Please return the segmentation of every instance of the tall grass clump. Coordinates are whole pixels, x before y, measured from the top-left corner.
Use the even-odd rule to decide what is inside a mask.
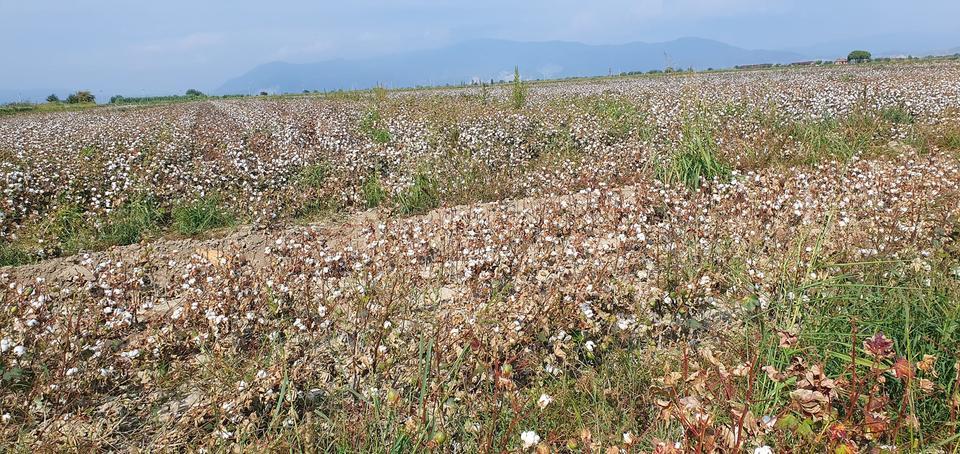
[[[422,170],[415,173],[413,184],[407,188],[397,197],[396,212],[401,215],[411,215],[423,213],[439,206],[440,202],[438,187],[438,181],[423,170]]]
[[[527,89],[520,76],[519,67],[515,67],[514,79],[512,84],[511,103],[514,109],[520,109],[525,105],[527,96]]]
[[[664,183],[670,185],[681,184],[692,190],[698,188],[702,183],[714,180],[728,181],[731,175],[731,169],[719,155],[719,147],[710,129],[698,120],[684,125],[682,136],[677,150],[665,163],[661,163],[657,168],[657,176]]]
[[[173,209],[173,223],[176,230],[181,234],[190,236],[197,235],[206,231],[231,225],[235,222],[235,217],[230,211],[221,206],[221,199],[216,196],[206,196],[197,200]]]
[[[127,245],[139,242],[152,233],[159,232],[166,219],[167,215],[160,207],[156,199],[150,195],[131,200],[120,207],[112,213],[107,224],[101,234],[101,240],[108,245]]]

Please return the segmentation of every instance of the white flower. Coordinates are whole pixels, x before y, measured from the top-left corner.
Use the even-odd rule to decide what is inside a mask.
[[[120,356],[123,357],[127,358],[132,359],[136,358],[140,353],[139,349],[135,349],[130,351],[120,353]]]
[[[266,378],[268,374],[267,373],[265,370],[259,370],[256,375],[257,380],[258,379],[262,379]]]
[[[635,442],[634,437],[632,433],[628,431],[628,432],[623,432],[622,437],[624,444],[629,445],[631,445]]]
[[[773,454],[773,452],[772,448],[766,445],[762,446],[761,446],[754,449],[754,454]]]
[[[521,433],[520,437],[523,443],[523,449],[529,449],[536,445],[540,442],[540,436],[534,431],[526,431]]]
[[[8,423],[12,418],[10,414],[8,413],[4,413],[0,419],[4,423]]]
[[[14,346],[13,352],[17,357],[23,356],[26,352],[25,346],[19,345],[15,347]]]
[[[0,352],[4,353],[9,350],[10,346],[11,346],[12,342],[9,338],[5,338],[1,340],[0,341]]]
[[[66,376],[71,376],[77,373],[78,372],[78,368],[74,367],[69,369],[66,372]]]
[[[589,340],[584,343],[584,345],[585,349],[589,352],[593,352],[594,349],[596,345],[593,341]]]
[[[553,399],[552,397],[546,394],[541,394],[541,395],[538,400],[537,405],[540,409],[545,409],[551,402],[552,404]]]

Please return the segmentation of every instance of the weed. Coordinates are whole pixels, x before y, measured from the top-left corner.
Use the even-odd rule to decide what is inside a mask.
[[[149,234],[157,232],[165,221],[166,215],[161,209],[155,198],[151,196],[142,196],[129,201],[113,212],[101,234],[101,240],[108,245],[125,245],[137,243],[145,238]]]
[[[297,180],[302,187],[317,189],[322,188],[330,173],[330,165],[324,162],[308,165],[302,168],[298,175]]]
[[[527,96],[527,89],[520,76],[519,67],[515,67],[514,79],[513,80],[511,96],[511,104],[514,109],[520,109],[525,105]]]
[[[711,131],[699,120],[685,125],[680,143],[677,150],[666,163],[661,163],[657,168],[657,174],[659,179],[667,185],[682,184],[693,191],[703,183],[715,180],[728,181],[732,173],[730,167],[720,158],[718,146]]]
[[[78,205],[71,203],[62,203],[52,214],[41,229],[55,238],[60,252],[65,255],[72,255],[87,247],[91,246],[94,235],[93,230],[88,224],[83,211]]]
[[[387,195],[386,191],[381,184],[377,172],[373,172],[365,178],[362,184],[361,189],[366,208],[371,209],[378,207],[383,202]]]
[[[34,256],[15,243],[9,242],[3,239],[0,243],[0,266],[17,266],[34,262]]]
[[[212,229],[229,226],[235,222],[234,215],[221,206],[221,199],[216,196],[206,196],[187,204],[175,207],[172,214],[174,227],[181,234],[191,236],[196,235]]]
[[[400,193],[396,202],[396,212],[401,215],[410,215],[423,213],[439,206],[440,202],[437,182],[433,177],[421,169],[414,176],[413,184]]]
[[[912,124],[915,120],[913,115],[903,106],[895,106],[893,107],[888,107],[881,109],[880,114],[881,118],[886,121],[893,124]]]
[[[383,145],[389,143],[391,139],[391,135],[389,131],[381,127],[380,124],[382,121],[379,111],[375,110],[370,110],[364,116],[360,124],[360,130],[370,139],[375,143]]]

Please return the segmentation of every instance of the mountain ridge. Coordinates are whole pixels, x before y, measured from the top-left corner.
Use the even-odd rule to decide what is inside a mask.
[[[691,37],[685,37],[669,41],[653,43],[635,42],[620,44],[590,44],[567,41],[525,42],[494,39],[482,39],[466,41],[442,48],[413,51],[395,55],[360,59],[335,59],[312,63],[271,62],[259,65],[242,75],[226,82],[214,93],[227,94],[252,94],[264,91],[271,93],[296,92],[308,90],[362,89],[381,84],[391,87],[404,87],[467,83],[475,81],[503,80],[512,77],[513,67],[519,66],[524,79],[537,79],[594,76],[630,71],[645,71],[668,67],[701,69],[730,67],[744,64],[767,63],[786,63],[806,59],[804,55],[789,51],[745,49],[714,40]]]

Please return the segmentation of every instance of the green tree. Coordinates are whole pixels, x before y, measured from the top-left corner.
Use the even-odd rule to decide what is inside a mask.
[[[515,109],[519,109],[524,106],[526,99],[526,88],[521,78],[518,66],[515,69],[513,84],[513,89],[511,99],[512,104]]]
[[[91,92],[87,91],[79,91],[75,93],[68,96],[67,102],[71,104],[94,103],[95,101],[95,96]]]
[[[59,97],[55,94],[50,94],[46,99],[47,102],[50,103],[59,103],[60,101]]]
[[[872,57],[871,53],[867,51],[863,50],[853,50],[848,56],[848,61],[852,63],[859,63],[871,61]]]
[[[195,89],[188,89],[185,94],[186,96],[191,97],[201,97],[205,96],[203,93]]]

